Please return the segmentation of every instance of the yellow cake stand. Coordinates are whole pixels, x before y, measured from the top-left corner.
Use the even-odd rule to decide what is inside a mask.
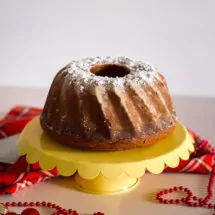
[[[180,159],[186,160],[189,158],[190,152],[194,152],[193,139],[183,125],[179,121],[171,135],[151,146],[129,150],[112,152],[105,152],[85,151],[65,146],[57,143],[49,138],[41,129],[39,121],[39,117],[37,117],[27,124],[20,136],[18,143],[19,154],[27,156],[27,162],[32,163],[39,161],[40,167],[44,170],[50,170],[56,167],[60,175],[65,176],[72,176],[73,182],[78,189],[85,192],[101,194],[112,194],[129,190],[137,185],[139,178],[144,175],[145,171],[157,174],[161,173],[167,166],[173,168],[178,166]]]

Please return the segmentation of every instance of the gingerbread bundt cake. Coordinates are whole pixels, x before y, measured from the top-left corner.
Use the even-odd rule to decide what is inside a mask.
[[[57,73],[50,88],[40,120],[42,128],[47,134],[51,138],[60,144],[66,144],[75,147],[92,150],[109,150],[109,151],[130,149],[137,147],[141,147],[152,144],[168,135],[174,128],[176,124],[176,115],[172,100],[165,79],[154,67],[147,63],[140,61],[135,61],[126,57],[96,57],[94,58],[86,58],[79,61],[73,61]]]

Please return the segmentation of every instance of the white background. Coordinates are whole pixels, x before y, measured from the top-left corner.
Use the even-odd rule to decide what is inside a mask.
[[[172,94],[210,96],[215,96],[215,70],[214,66],[215,56],[215,0],[209,0],[131,0],[31,0],[0,0],[0,85],[48,87],[57,71],[71,60],[94,55],[125,55],[134,58],[148,61],[157,66],[166,77]]]

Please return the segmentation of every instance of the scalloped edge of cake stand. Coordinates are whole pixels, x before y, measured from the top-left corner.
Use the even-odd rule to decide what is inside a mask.
[[[86,193],[99,194],[115,194],[130,191],[138,185],[139,179],[147,171],[155,174],[159,174],[164,170],[166,166],[171,167],[177,167],[181,159],[185,160],[189,159],[190,152],[194,151],[193,140],[186,128],[178,122],[179,130],[175,135],[184,135],[183,142],[179,144],[179,147],[165,153],[161,154],[161,156],[142,161],[112,163],[95,163],[91,161],[85,162],[75,161],[70,159],[69,161],[63,160],[64,154],[69,160],[70,152],[65,154],[68,150],[61,153],[57,152],[58,155],[61,155],[61,159],[54,154],[58,148],[63,149],[64,146],[57,145],[55,148],[49,148],[47,151],[40,146],[35,145],[40,145],[41,139],[40,135],[42,135],[37,118],[28,124],[23,131],[18,142],[19,154],[22,155],[26,155],[26,159],[28,163],[34,163],[39,161],[41,169],[48,171],[56,167],[60,175],[65,176],[72,176],[71,186]],[[167,137],[162,144],[167,144],[171,142]]]

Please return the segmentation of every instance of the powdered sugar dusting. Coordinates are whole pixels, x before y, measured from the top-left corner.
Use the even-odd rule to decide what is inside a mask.
[[[84,58],[78,61],[73,61],[67,65],[65,71],[71,74],[66,78],[69,78],[71,83],[75,84],[76,88],[82,93],[87,87],[92,89],[96,86],[102,85],[106,88],[111,87],[109,86],[123,87],[130,81],[137,85],[146,82],[153,84],[153,83],[158,75],[158,73],[154,67],[148,63],[141,61],[135,61],[130,58],[121,56],[117,57],[108,56],[104,57],[94,57]],[[122,77],[116,77],[98,76],[90,72],[90,68],[94,66],[101,64],[113,64],[125,66],[130,69],[130,73]]]

